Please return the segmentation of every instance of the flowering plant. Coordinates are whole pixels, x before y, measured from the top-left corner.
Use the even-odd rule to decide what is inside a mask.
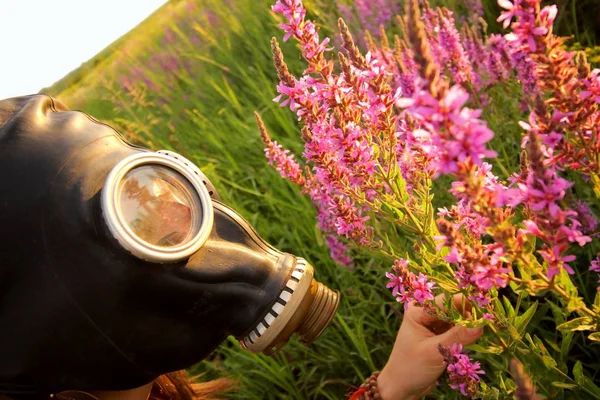
[[[595,202],[600,195],[599,136],[600,71],[592,70],[584,54],[567,51],[564,39],[553,34],[552,26],[557,14],[556,6],[540,6],[540,0],[497,0],[504,11],[497,20],[512,31],[504,35],[485,35],[482,25],[473,20],[460,26],[451,10],[431,7],[427,1],[409,0],[405,12],[396,17],[396,33],[382,30],[377,41],[367,31],[363,39],[369,50],[363,56],[342,18],[338,21],[343,50],[334,61],[328,37],[321,39],[317,27],[307,17],[301,0],[278,0],[272,9],[283,16],[283,40],[296,39],[307,67],[299,79],[289,72],[276,38],[270,43],[279,79],[277,102],[295,112],[302,126],[304,169],[290,152],[271,139],[262,120],[257,116],[267,158],[285,178],[300,186],[312,199],[318,213],[318,226],[325,234],[333,259],[350,268],[358,267],[352,257],[364,251],[386,255],[393,266],[383,276],[397,301],[406,304],[414,302],[446,321],[467,326],[486,326],[486,334],[479,344],[470,346],[481,362],[472,362],[459,347],[440,350],[448,365],[449,386],[466,396],[496,398],[521,392],[525,374],[504,375],[510,360],[516,358],[528,365],[538,392],[553,397],[564,390],[578,390],[578,396],[600,398],[600,388],[592,382],[593,366],[585,360],[572,360],[567,357],[574,334],[585,331],[582,341],[587,346],[600,341],[600,293],[590,299],[580,276],[600,271],[599,258],[590,264],[584,254],[594,251],[597,222],[587,202],[576,198],[574,182],[591,182]],[[518,86],[520,94],[518,123],[522,130],[522,154],[513,171],[493,161],[498,157],[493,145],[499,134],[490,128],[489,119],[498,118],[499,86]],[[466,318],[433,302],[434,295],[461,293],[472,303],[472,312]],[[543,338],[530,321],[541,322],[547,312],[553,313],[552,326],[561,334],[551,339]],[[433,196],[445,182],[454,200],[436,210]]]

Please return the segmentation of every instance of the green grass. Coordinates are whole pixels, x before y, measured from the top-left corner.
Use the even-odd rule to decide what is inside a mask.
[[[115,126],[131,140],[154,149],[165,148],[178,152],[197,163],[215,185],[222,199],[243,215],[265,239],[280,249],[306,258],[315,266],[317,279],[341,292],[341,305],[333,324],[312,347],[307,348],[294,339],[276,357],[255,356],[242,351],[235,340],[228,340],[210,357],[192,369],[208,378],[231,375],[242,384],[242,389],[230,395],[236,399],[340,399],[351,385],[359,385],[373,370],[382,368],[390,353],[400,321],[400,308],[384,285],[383,273],[391,262],[372,254],[356,254],[358,268],[353,271],[337,266],[331,259],[316,224],[315,213],[308,199],[267,164],[253,114],[255,110],[261,114],[274,138],[298,155],[302,152],[299,127],[292,112],[274,103],[276,76],[271,60],[269,38],[282,36],[269,10],[272,0],[234,0],[235,8],[226,7],[223,0],[197,0],[196,10],[188,11],[184,2],[172,1],[140,26],[101,54],[99,58],[47,90],[72,108],[81,109]],[[520,148],[520,129],[515,122],[522,117],[513,87],[500,87],[492,97],[501,100],[492,103],[484,115],[497,135],[491,145],[500,155],[494,171],[504,177],[517,167]],[[306,1],[310,15],[323,25],[322,33],[333,32],[335,17],[329,1]],[[122,78],[130,75],[133,67],[161,88],[156,90],[138,80],[131,92],[123,89]],[[292,72],[298,74],[304,69],[293,42],[281,45]],[[187,64],[166,73],[156,67],[152,56],[173,57]],[[436,190],[438,205],[448,204],[447,182],[440,181]],[[170,28],[176,39],[172,42],[165,41],[165,30]],[[483,366],[503,368],[498,358]],[[436,394],[435,398],[458,398],[457,394]],[[486,13],[494,13],[493,3],[486,2]],[[551,311],[541,307],[540,319]],[[584,34],[582,43],[591,39]],[[566,19],[563,26],[571,26]]]

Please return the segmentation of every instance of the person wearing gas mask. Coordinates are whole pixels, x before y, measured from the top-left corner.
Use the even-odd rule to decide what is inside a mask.
[[[253,353],[271,354],[279,350],[295,332],[307,346],[316,340],[330,323],[339,304],[339,293],[314,280],[314,269],[304,258],[281,252],[265,242],[237,212],[222,202],[212,184],[194,164],[172,151],[155,152],[128,144],[114,129],[81,112],[70,111],[58,101],[44,94],[0,100],[0,259],[0,399],[169,399],[201,398],[179,372],[206,358],[229,334],[237,338],[242,348]],[[445,367],[437,349],[437,344],[472,343],[481,335],[481,331],[445,325],[413,305],[407,311],[389,362],[368,388],[355,393],[354,398],[370,398],[377,390],[384,400],[417,398],[431,390]]]

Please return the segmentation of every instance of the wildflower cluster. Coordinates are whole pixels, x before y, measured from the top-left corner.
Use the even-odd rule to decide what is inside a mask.
[[[386,277],[390,280],[386,287],[392,289],[392,295],[395,296],[397,301],[404,303],[406,309],[411,302],[416,302],[421,305],[433,299],[432,289],[436,286],[434,282],[428,282],[428,278],[420,272],[418,276],[408,270],[407,267],[409,261],[404,259],[399,259],[394,262],[392,273],[386,271]]]
[[[546,154],[549,163],[577,171],[592,178],[597,192],[600,188],[598,158],[600,144],[597,133],[600,114],[598,110],[598,96],[600,85],[598,70],[592,70],[583,53],[569,52],[564,46],[565,39],[553,34],[552,25],[557,15],[557,5],[541,6],[541,0],[515,0],[514,3],[507,0],[500,0],[499,4],[506,10],[499,18],[506,27],[510,26],[513,32],[505,36],[513,48],[522,53],[534,67],[534,72],[540,92],[550,97],[544,102],[550,109],[545,113],[534,113],[530,119],[547,128],[541,133],[543,142],[549,141]]]
[[[463,353],[462,345],[455,344],[450,347],[439,345],[439,350],[442,355],[447,366],[448,377],[450,387],[458,390],[465,396],[471,397],[476,395],[480,377],[478,376],[486,373],[480,369],[480,363],[472,361],[467,355]]]
[[[528,146],[531,160],[531,172],[522,188],[529,206],[536,212],[533,219],[525,222],[527,227],[523,232],[535,235],[546,243],[539,252],[549,265],[548,278],[556,275],[561,267],[573,274],[573,270],[568,263],[576,258],[572,255],[564,255],[571,243],[577,242],[580,246],[592,240],[586,235],[594,232],[597,224],[587,205],[579,200],[574,209],[560,209],[559,203],[572,183],[558,176],[558,169],[567,168],[580,172],[593,181],[597,196],[600,192],[597,161],[600,148],[596,132],[600,116],[597,99],[594,94],[599,86],[597,70],[592,71],[583,54],[566,51],[563,45],[564,39],[553,34],[552,25],[557,15],[557,7],[553,5],[542,7],[539,0],[516,0],[512,3],[506,0],[502,0],[498,3],[506,10],[499,18],[506,28],[509,24],[513,31],[505,36],[512,46],[525,54],[534,65],[539,91],[549,97],[546,101],[538,96],[532,97],[532,108],[528,123],[521,124],[529,134],[524,138],[524,146]]]
[[[284,16],[284,40],[296,38],[308,67],[299,79],[291,75],[275,38],[271,45],[279,80],[277,102],[295,112],[302,126],[304,168],[285,150],[271,140],[259,118],[266,156],[282,175],[301,187],[312,199],[318,211],[319,226],[326,234],[333,259],[354,267],[348,249],[377,251],[393,260],[392,270],[385,273],[393,296],[406,305],[414,302],[432,312],[440,312],[430,304],[436,293],[464,293],[474,309],[467,322],[456,316],[453,321],[477,326],[488,325],[495,335],[487,340],[505,351],[518,344],[498,334],[500,327],[512,323],[498,305],[501,291],[512,290],[521,296],[554,294],[568,313],[575,311],[586,322],[585,329],[594,331],[600,324],[599,309],[585,305],[568,275],[574,273],[575,249],[589,244],[596,235],[597,221],[590,206],[572,194],[573,183],[564,177],[565,168],[579,172],[596,185],[596,195],[600,197],[596,125],[599,117],[597,102],[600,97],[599,71],[591,71],[584,57],[564,50],[563,40],[551,34],[557,7],[541,7],[538,0],[498,0],[505,11],[498,20],[513,31],[506,35],[486,35],[477,18],[461,27],[451,10],[431,7],[427,0],[409,0],[405,13],[396,17],[398,34],[393,35],[393,46],[383,30],[376,41],[369,33],[364,37],[368,51],[363,57],[342,19],[339,23],[342,48],[335,63],[328,39],[320,39],[315,25],[307,19],[301,0],[278,0],[272,10]],[[490,145],[497,136],[483,116],[495,106],[490,93],[509,81],[521,87],[520,110],[529,114],[528,122],[518,122],[524,131],[519,169],[505,172],[505,180],[494,173],[493,160],[498,156]],[[470,397],[478,391],[480,368],[456,347],[443,350],[449,366],[451,387]],[[448,191],[454,198],[454,204],[434,210],[431,193],[441,178],[452,181]],[[589,268],[600,273],[597,260]],[[593,332],[589,339],[600,340]]]

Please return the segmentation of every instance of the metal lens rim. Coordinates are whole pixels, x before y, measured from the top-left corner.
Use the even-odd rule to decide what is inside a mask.
[[[167,154],[155,152],[142,152],[127,157],[118,163],[107,176],[101,195],[101,204],[104,218],[110,231],[123,247],[136,256],[147,261],[159,263],[166,263],[179,261],[187,258],[198,250],[206,241],[212,229],[214,214],[211,197],[200,174],[193,168],[173,156],[171,152]],[[172,169],[184,176],[194,187],[200,200],[202,211],[202,219],[197,233],[189,240],[177,246],[169,247],[156,246],[143,240],[134,233],[125,220],[121,212],[119,198],[119,185],[126,174],[135,168],[144,165],[161,165]]]

